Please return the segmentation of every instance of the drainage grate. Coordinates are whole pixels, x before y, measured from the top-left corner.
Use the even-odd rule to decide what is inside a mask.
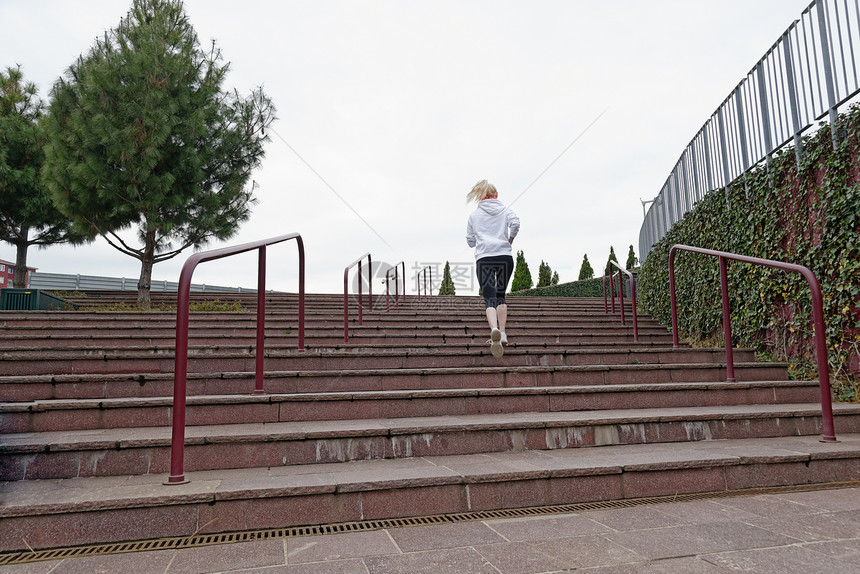
[[[635,507],[646,505],[760,495],[860,487],[859,481],[755,488],[741,490],[671,495],[631,499],[589,502],[550,506],[495,510],[415,517],[384,519],[322,525],[293,527],[217,534],[209,534],[150,540],[39,550],[18,551],[9,553],[0,553],[0,566],[79,557],[96,556],[170,549],[179,549],[271,539],[278,539],[377,530],[403,527],[446,524],[482,520],[526,517]]]

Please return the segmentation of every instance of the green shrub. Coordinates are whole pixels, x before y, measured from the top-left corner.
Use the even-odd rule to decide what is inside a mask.
[[[508,295],[519,296],[565,297],[603,297],[603,285],[602,278],[597,278],[543,287],[524,290],[509,293]]]
[[[83,311],[106,311],[129,312],[176,312],[177,308],[175,304],[170,304],[164,303],[152,306],[148,310],[135,304],[121,303],[112,303],[114,304],[96,305],[88,305],[79,309]],[[218,298],[210,301],[194,302],[190,303],[189,308],[189,312],[243,312],[247,311],[240,302],[220,301]]]

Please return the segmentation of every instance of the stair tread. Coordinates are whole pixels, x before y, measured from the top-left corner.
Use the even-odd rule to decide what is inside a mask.
[[[632,342],[632,322],[604,311],[604,302],[594,298],[510,298],[511,342],[502,361],[490,357],[481,297],[407,299],[387,313],[382,295],[359,327],[354,297],[349,304],[349,343],[343,343],[343,298],[339,295],[307,295],[304,351],[297,352],[297,295],[267,293],[264,388],[273,394],[253,395],[256,293],[237,295],[247,311],[191,314],[185,463],[189,485],[163,486],[170,460],[175,312],[0,312],[0,360],[9,374],[0,377],[3,478],[0,482],[0,518],[8,518],[0,532],[0,549],[34,547],[331,522],[743,488],[765,485],[828,482],[856,477],[860,463],[860,405],[834,404],[839,443],[820,443],[821,414],[816,381],[787,381],[787,364],[754,362],[751,349],[736,349],[737,382],[727,382],[724,348],[672,348],[670,331],[647,315],[639,315],[640,342]],[[80,302],[99,305],[129,298],[129,294],[114,293]],[[193,302],[217,296],[193,294]]]
[[[562,450],[488,453],[477,455],[434,456],[294,466],[187,472],[188,484],[163,487],[166,475],[130,475],[0,483],[0,494],[6,499],[0,509],[0,517],[4,518],[102,510],[138,508],[274,497],[360,492],[452,484],[474,484],[500,481],[598,475],[764,463],[799,462],[814,460],[860,458],[860,434],[844,434],[838,443],[822,443],[814,436],[716,440],[686,443],[621,445]]]
[[[392,346],[394,345],[328,347],[308,350],[302,355],[297,355],[294,345],[265,345],[266,356],[290,356],[298,358],[325,357],[400,357],[423,356],[475,356],[475,349],[487,346],[482,342],[456,346],[422,345]],[[616,354],[643,355],[663,353],[685,354],[708,353],[726,353],[722,348],[672,348],[670,344],[633,344],[619,343],[609,347],[605,345],[587,345],[579,346],[538,343],[532,344],[511,342],[506,348],[506,354],[565,355],[601,355]],[[86,346],[66,347],[62,346],[40,345],[38,349],[28,346],[0,349],[0,359],[38,353],[40,357],[61,351],[64,355],[75,352],[87,357],[106,355],[127,355],[144,354],[151,357],[154,352],[176,351],[174,345]],[[210,344],[206,345],[189,345],[189,353],[231,352],[246,355],[255,351],[255,344]],[[735,348],[734,353],[754,351],[748,348]]]
[[[552,386],[518,387],[384,390],[290,393],[209,395],[195,395],[187,397],[187,404],[263,404],[294,401],[299,402],[312,401],[361,400],[459,397],[572,394],[694,390],[737,389],[766,388],[776,386],[785,388],[794,387],[818,387],[818,381],[776,380],[733,382],[685,382],[602,385]],[[173,405],[173,396],[157,397],[123,397],[101,398],[50,399],[16,402],[0,402],[0,412],[25,412],[46,409],[109,408],[124,408],[149,405],[168,406]]]
[[[686,422],[756,418],[820,417],[820,403],[797,403],[793,404],[708,406],[590,411],[523,412],[517,413],[452,415],[382,419],[361,419],[252,423],[188,426],[185,432],[185,445],[227,442],[289,440],[308,440],[347,437],[387,436],[480,430],[554,428],[571,426],[633,424],[649,422]],[[131,448],[170,445],[171,427],[133,427],[73,431],[54,431],[5,434],[0,452],[42,452],[48,444],[50,452],[77,449]],[[835,404],[833,414],[860,414],[860,405]]]
[[[323,377],[328,376],[339,377],[352,376],[453,374],[476,373],[534,373],[576,371],[641,370],[664,370],[709,369],[726,366],[724,362],[714,362],[698,363],[661,363],[558,365],[519,365],[440,367],[353,369],[313,369],[265,370],[265,378],[290,377]],[[93,373],[49,375],[0,376],[0,383],[39,380],[57,381],[68,380],[80,380],[90,376],[99,380],[115,377],[125,380],[137,378],[146,379],[173,378],[173,373],[157,372],[115,374]],[[199,378],[217,376],[224,378],[242,378],[254,375],[252,371],[210,372],[188,372],[188,378]],[[735,368],[787,368],[787,363],[735,362]]]

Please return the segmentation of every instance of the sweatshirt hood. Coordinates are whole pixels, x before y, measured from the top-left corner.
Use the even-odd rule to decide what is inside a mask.
[[[499,214],[506,210],[506,206],[498,199],[485,199],[480,201],[478,207],[484,211],[489,215],[494,216]]]

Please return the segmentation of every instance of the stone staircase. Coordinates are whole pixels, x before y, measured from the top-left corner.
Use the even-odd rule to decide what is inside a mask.
[[[101,312],[86,307],[128,301],[128,293],[94,293],[76,300],[80,311],[0,312],[0,551],[210,533],[760,487],[855,480],[860,477],[860,405],[835,405],[837,443],[822,443],[817,382],[787,380],[786,365],[755,362],[751,350],[735,350],[737,382],[726,383],[723,350],[672,348],[670,333],[648,317],[639,317],[639,340],[595,299],[510,298],[510,343],[502,360],[490,355],[481,299],[469,297],[410,297],[387,313],[381,298],[359,327],[352,311],[349,343],[344,345],[342,297],[310,294],[306,303],[305,353],[297,350],[297,298],[290,294],[267,296],[265,395],[254,395],[255,295],[229,295],[248,311],[191,314],[185,468],[189,484],[164,486],[170,463],[175,313]],[[193,294],[192,302],[216,296]]]

